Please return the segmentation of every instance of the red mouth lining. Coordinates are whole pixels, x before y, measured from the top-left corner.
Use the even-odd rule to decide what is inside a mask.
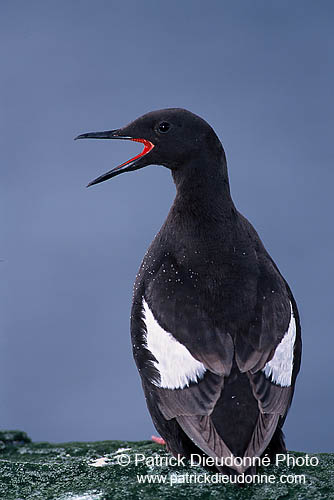
[[[139,142],[144,144],[144,148],[142,152],[115,168],[117,168],[118,169],[136,160],[150,152],[154,147],[154,144],[149,141],[145,139],[133,138],[129,139],[136,142]]]

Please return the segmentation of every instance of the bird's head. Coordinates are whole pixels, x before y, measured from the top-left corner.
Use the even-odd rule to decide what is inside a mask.
[[[150,112],[140,117],[124,127],[119,129],[101,132],[92,132],[79,135],[76,139],[94,138],[99,139],[125,139],[143,143],[144,148],[141,153],[90,182],[88,186],[99,183],[125,172],[136,170],[152,164],[162,165],[174,171],[197,160],[204,154],[210,153],[218,156],[223,154],[223,149],[215,133],[208,123],[198,116],[186,110],[178,108],[171,108]]]

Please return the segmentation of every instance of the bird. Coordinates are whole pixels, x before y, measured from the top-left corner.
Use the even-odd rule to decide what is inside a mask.
[[[221,142],[212,127],[202,118],[183,108],[168,108],[147,113],[120,129],[82,134],[75,138],[116,139],[136,141],[145,146],[141,153],[93,180],[87,187],[103,182],[125,172],[131,172],[154,164],[170,169],[176,188],[175,198],[165,221],[146,252],[135,280],[131,313],[131,334],[134,359],[140,375],[148,409],[155,426],[171,455],[189,458],[196,453],[214,460],[214,470],[233,475],[254,474],[258,468],[252,462],[243,460],[267,456],[273,461],[277,454],[287,452],[282,428],[292,400],[301,361],[301,326],[296,302],[289,286],[252,225],[236,208],[231,196],[225,152]],[[227,457],[240,459],[225,465]]]

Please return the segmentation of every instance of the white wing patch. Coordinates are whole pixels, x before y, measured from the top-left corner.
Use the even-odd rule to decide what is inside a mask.
[[[147,334],[146,339],[146,347],[153,355],[157,359],[153,363],[160,375],[160,382],[151,381],[158,387],[172,389],[182,389],[189,386],[190,382],[197,382],[205,373],[206,369],[202,363],[198,361],[192,356],[187,348],[176,340],[170,333],[166,331],[159,325],[145,300],[143,298],[144,321],[146,325]]]
[[[273,358],[266,364],[262,370],[267,377],[271,379],[272,382],[283,387],[287,387],[291,385],[293,365],[294,349],[296,334],[296,324],[291,303],[290,301],[291,312],[291,316],[288,330],[279,344],[276,349]]]

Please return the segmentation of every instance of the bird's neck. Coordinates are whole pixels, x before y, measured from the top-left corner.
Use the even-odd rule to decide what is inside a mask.
[[[226,216],[234,206],[230,192],[226,161],[224,151],[210,163],[205,159],[200,157],[182,166],[182,168],[172,171],[173,178],[175,183],[177,192],[171,211],[171,215],[178,216],[195,217],[201,217],[217,219]]]

